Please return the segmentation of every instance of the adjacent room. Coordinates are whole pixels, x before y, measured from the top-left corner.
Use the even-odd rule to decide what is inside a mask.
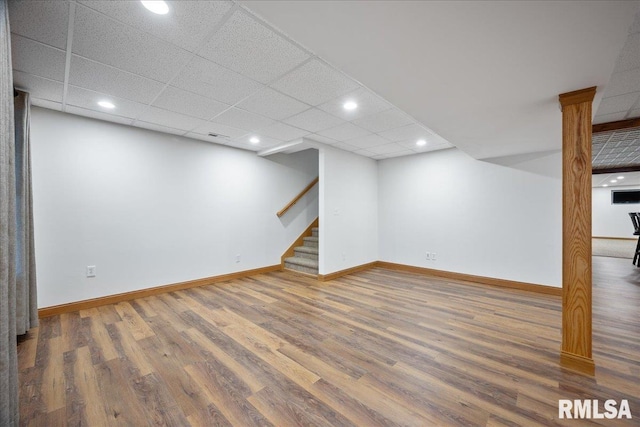
[[[421,426],[638,425],[640,415],[640,1],[453,1],[186,1],[0,0],[0,344],[0,426],[213,426]]]

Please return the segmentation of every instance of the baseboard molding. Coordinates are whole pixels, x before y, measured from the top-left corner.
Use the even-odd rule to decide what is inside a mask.
[[[210,277],[144,289],[101,297],[37,309],[40,318],[48,317],[64,313],[93,308],[101,306],[165,293],[212,284],[251,276],[281,270],[281,265],[275,265]]]
[[[376,267],[379,261],[375,261],[370,263],[360,265],[346,269],[324,275],[320,274],[318,275],[318,279],[323,282],[333,280],[340,277],[358,272]]]
[[[563,351],[561,351],[560,360],[560,365],[564,368],[568,369],[584,374],[592,376],[596,375],[595,374],[595,364],[593,359],[584,357],[579,355]]]
[[[596,236],[592,236],[593,239],[599,239],[618,240],[624,240],[637,241],[638,239],[637,237],[633,238],[634,237],[628,238],[630,237],[616,237]]]
[[[376,264],[377,267],[393,270],[403,271],[455,280],[478,283],[486,285],[503,287],[558,296],[562,296],[562,288],[514,281],[503,279],[493,278],[466,274],[413,266],[382,261],[378,261]]]

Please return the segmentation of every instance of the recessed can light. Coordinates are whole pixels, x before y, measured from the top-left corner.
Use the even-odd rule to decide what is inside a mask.
[[[617,179],[620,180],[624,179],[624,176],[618,176]]]
[[[169,13],[169,8],[166,2],[162,0],[141,0],[141,2],[145,8],[154,13],[162,15]]]
[[[350,111],[355,109],[359,106],[358,105],[356,102],[352,101],[348,101],[343,104],[343,108],[346,110]]]
[[[602,187],[608,187],[608,184],[603,184]]]
[[[610,183],[615,183],[618,181],[615,179],[611,180],[610,179]]]
[[[417,147],[418,146],[423,146],[427,144],[427,141],[423,139],[421,139],[416,142]]]
[[[261,141],[260,140],[258,137],[254,136],[249,139],[250,144],[251,143],[253,144],[257,144]]]
[[[115,107],[116,106],[112,103],[108,101],[100,101],[99,100],[98,105],[104,108],[110,109],[114,109]]]

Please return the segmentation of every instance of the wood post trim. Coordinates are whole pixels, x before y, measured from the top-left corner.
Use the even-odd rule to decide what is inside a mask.
[[[588,374],[593,375],[595,367],[592,357],[592,283],[591,222],[592,122],[592,102],[596,91],[596,87],[592,87],[559,95],[559,100],[562,107],[563,165],[563,280],[562,351],[560,362],[562,366]]]

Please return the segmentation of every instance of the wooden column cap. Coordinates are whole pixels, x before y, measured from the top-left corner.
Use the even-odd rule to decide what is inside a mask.
[[[559,101],[562,107],[581,103],[586,102],[592,102],[594,98],[596,91],[597,87],[595,86],[575,91],[564,93],[559,95]]]

